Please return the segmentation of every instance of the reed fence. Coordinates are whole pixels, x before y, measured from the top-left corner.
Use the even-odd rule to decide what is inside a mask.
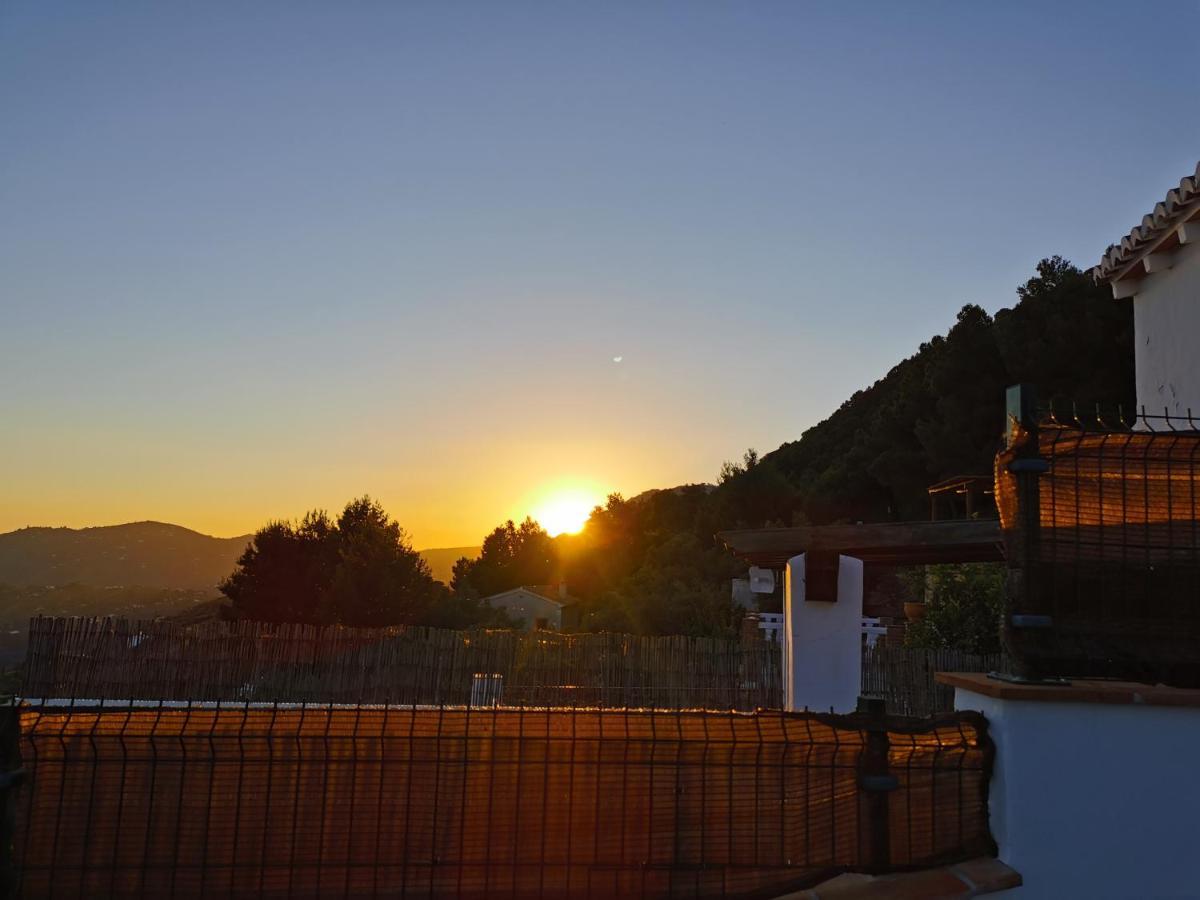
[[[779,645],[720,638],[498,631],[451,631],[421,627],[368,629],[234,622],[186,626],[162,621],[134,622],[123,619],[39,618],[32,621],[22,696],[34,698],[223,700],[468,705],[480,696],[480,679],[486,679],[485,697],[505,705],[739,709],[778,708],[782,703]]]
[[[890,646],[880,642],[873,648],[864,648],[862,662],[862,696],[883,699],[889,712],[895,715],[922,717],[948,712],[953,709],[954,695],[953,688],[936,683],[934,676],[936,672],[977,672],[1008,671],[1009,661],[1005,654],[975,654],[949,649],[930,650]]]
[[[42,618],[31,621],[29,650],[19,693],[30,698],[277,701],[306,702],[650,708],[753,709],[782,707],[781,655],[777,643],[728,639],[498,631],[451,631],[419,627],[356,629],[236,622],[185,626],[161,621],[133,622],[124,619]],[[889,646],[881,642],[862,652],[862,694],[885,700],[890,714],[923,717],[953,711],[953,691],[934,681],[936,671],[1008,671],[1008,657]]]

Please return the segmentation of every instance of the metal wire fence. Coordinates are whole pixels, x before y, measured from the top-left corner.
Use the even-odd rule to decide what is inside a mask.
[[[0,736],[6,771],[22,764],[30,777],[22,788],[4,790],[10,887],[25,897],[650,897],[771,896],[808,886],[839,871],[902,871],[995,852],[987,824],[987,787],[993,752],[983,717],[968,712],[920,722],[884,717],[879,707],[851,715],[592,709],[139,701],[96,704],[66,702],[4,708]]]
[[[1010,599],[1008,642],[1025,675],[1101,675],[1200,687],[1200,606],[1200,434],[1193,419],[1141,415],[1135,423],[1107,423],[1099,418],[1028,416],[1014,434],[1008,450],[997,458],[997,495],[1008,548]]]

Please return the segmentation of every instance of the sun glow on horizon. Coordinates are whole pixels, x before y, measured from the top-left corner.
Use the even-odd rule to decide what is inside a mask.
[[[561,490],[548,495],[533,508],[532,517],[552,536],[575,533],[583,528],[592,510],[601,500],[581,490]]]

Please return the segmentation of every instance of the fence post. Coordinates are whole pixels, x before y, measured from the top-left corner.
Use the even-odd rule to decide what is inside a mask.
[[[874,873],[885,873],[890,866],[889,792],[898,788],[898,779],[890,773],[889,757],[890,743],[885,712],[885,701],[878,698],[859,697],[857,711],[864,718],[863,727],[866,732],[866,745],[860,758],[858,782],[864,798],[865,856],[866,869]]]
[[[14,701],[0,708],[0,897],[16,897],[18,877],[14,855],[15,823],[15,791],[27,780],[27,772],[21,765],[20,740],[20,708]]]
[[[1035,391],[1031,385],[1011,385],[1006,392],[1006,447],[1013,452],[1007,467],[1014,477],[1016,489],[1015,533],[1006,538],[1007,573],[1006,586],[1007,599],[1005,616],[1002,627],[1002,640],[1012,660],[1014,675],[1020,679],[1037,680],[1042,675],[1033,643],[1037,640],[1036,631],[1051,628],[1051,617],[1040,614],[1036,581],[1040,558],[1040,475],[1048,470],[1048,463],[1040,457],[1038,416]]]

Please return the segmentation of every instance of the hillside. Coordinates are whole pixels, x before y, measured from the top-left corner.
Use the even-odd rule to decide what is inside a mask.
[[[1036,276],[1017,289],[1018,303],[991,316],[977,305],[964,306],[947,335],[933,337],[873,385],[852,395],[830,416],[761,460],[783,475],[796,492],[795,506],[810,522],[917,520],[928,516],[927,485],[958,474],[989,474],[1004,422],[1004,390],[1009,384],[1026,383],[1036,386],[1043,401],[1059,400],[1059,409],[1068,410],[1073,400],[1085,411],[1097,404],[1133,409],[1133,333],[1131,304],[1113,302],[1111,292],[1059,257],[1040,262]]]
[[[0,583],[14,585],[48,585],[141,586],[188,590],[212,590],[232,569],[251,536],[247,535],[231,538],[211,537],[180,526],[157,522],[141,522],[84,529],[31,527],[0,535]]]
[[[89,585],[98,587],[133,586],[214,592],[218,583],[231,572],[252,535],[224,538],[211,537],[177,525],[150,521],[79,529],[60,527],[32,527],[0,534],[0,585]],[[418,551],[430,565],[435,578],[448,583],[454,562],[462,556],[478,556],[479,546],[436,548]]]

